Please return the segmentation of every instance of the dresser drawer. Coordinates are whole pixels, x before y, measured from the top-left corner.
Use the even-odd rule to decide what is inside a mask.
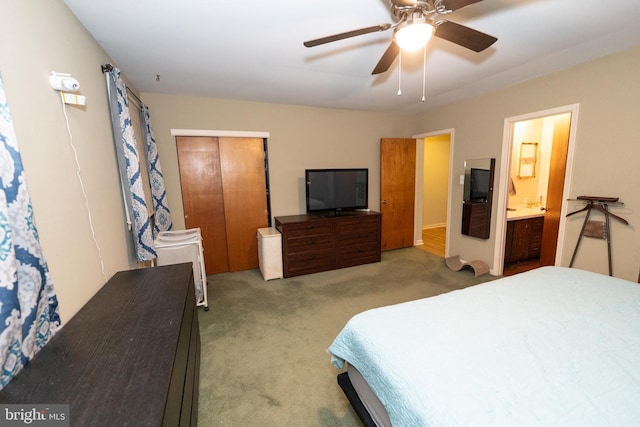
[[[325,251],[323,252],[313,252],[304,254],[292,255],[288,256],[285,265],[285,276],[292,276],[311,273],[333,269],[334,263],[334,253],[331,251]]]
[[[380,227],[379,218],[368,218],[362,221],[354,220],[346,220],[336,225],[336,232],[337,246],[340,247],[357,245],[362,244],[368,244],[379,245],[380,239]]]
[[[334,231],[334,226],[332,223],[314,222],[309,223],[288,224],[284,227],[282,232],[286,235],[286,238],[303,237],[307,237],[319,235],[333,235]]]
[[[375,262],[379,262],[381,259],[379,244],[378,246],[377,242],[374,244],[363,244],[350,246],[341,248],[337,251],[336,262],[337,267],[340,268]]]
[[[337,248],[341,248],[351,246],[365,244],[375,247],[380,245],[379,240],[379,235],[373,233],[365,232],[360,233],[354,233],[348,234],[338,239],[337,244]]]
[[[332,234],[321,234],[316,235],[293,237],[287,237],[284,250],[286,255],[292,255],[311,252],[316,252],[329,251],[333,250],[334,244],[334,239]]]
[[[370,217],[372,218],[356,219],[351,219],[343,220],[336,224],[337,234],[342,235],[352,233],[366,232],[367,231],[373,233],[377,231],[380,221],[380,217]]]

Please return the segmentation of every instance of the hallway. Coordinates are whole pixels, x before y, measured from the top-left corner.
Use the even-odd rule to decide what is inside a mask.
[[[446,227],[441,227],[426,229],[422,229],[422,235],[423,245],[417,246],[417,248],[444,258],[445,256],[446,234]]]

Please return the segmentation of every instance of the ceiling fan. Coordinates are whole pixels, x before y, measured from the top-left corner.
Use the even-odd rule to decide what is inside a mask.
[[[307,41],[302,44],[307,47],[312,47],[365,34],[393,29],[393,39],[372,72],[373,75],[386,72],[400,52],[401,46],[403,50],[414,50],[425,46],[432,35],[449,41],[479,53],[486,49],[496,42],[497,38],[457,23],[441,18],[442,16],[483,0],[391,0],[391,12],[398,22],[391,24],[387,23],[345,32]]]

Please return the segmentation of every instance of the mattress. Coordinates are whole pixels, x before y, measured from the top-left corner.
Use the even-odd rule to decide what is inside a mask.
[[[385,408],[393,426],[571,426],[636,425],[640,416],[640,323],[640,286],[636,283],[575,269],[545,267],[533,271],[429,298],[367,311],[353,317],[329,347],[334,365],[342,369],[346,362],[357,369]]]
[[[377,427],[391,427],[391,422],[384,406],[380,401],[357,369],[352,365],[348,365],[347,373],[352,386],[366,410]]]

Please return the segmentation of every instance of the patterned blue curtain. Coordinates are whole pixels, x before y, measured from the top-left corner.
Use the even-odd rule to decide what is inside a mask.
[[[34,221],[32,207],[26,186],[24,172],[11,117],[6,99],[2,78],[0,74],[0,190],[0,263],[0,390],[35,356],[60,327],[58,303],[46,262],[39,241]]]
[[[128,214],[132,221],[136,254],[138,261],[151,261],[157,257],[154,247],[152,231],[141,178],[140,163],[136,140],[132,124],[126,90],[126,85],[120,75],[119,69],[113,67],[109,72],[109,86],[110,108],[116,148],[121,177],[123,181],[122,185]]]
[[[147,151],[146,155],[148,167],[149,178],[152,194],[154,213],[154,225],[153,230],[154,238],[160,232],[172,230],[172,222],[168,204],[165,185],[155,139],[153,131],[148,107],[143,104],[142,108]]]

